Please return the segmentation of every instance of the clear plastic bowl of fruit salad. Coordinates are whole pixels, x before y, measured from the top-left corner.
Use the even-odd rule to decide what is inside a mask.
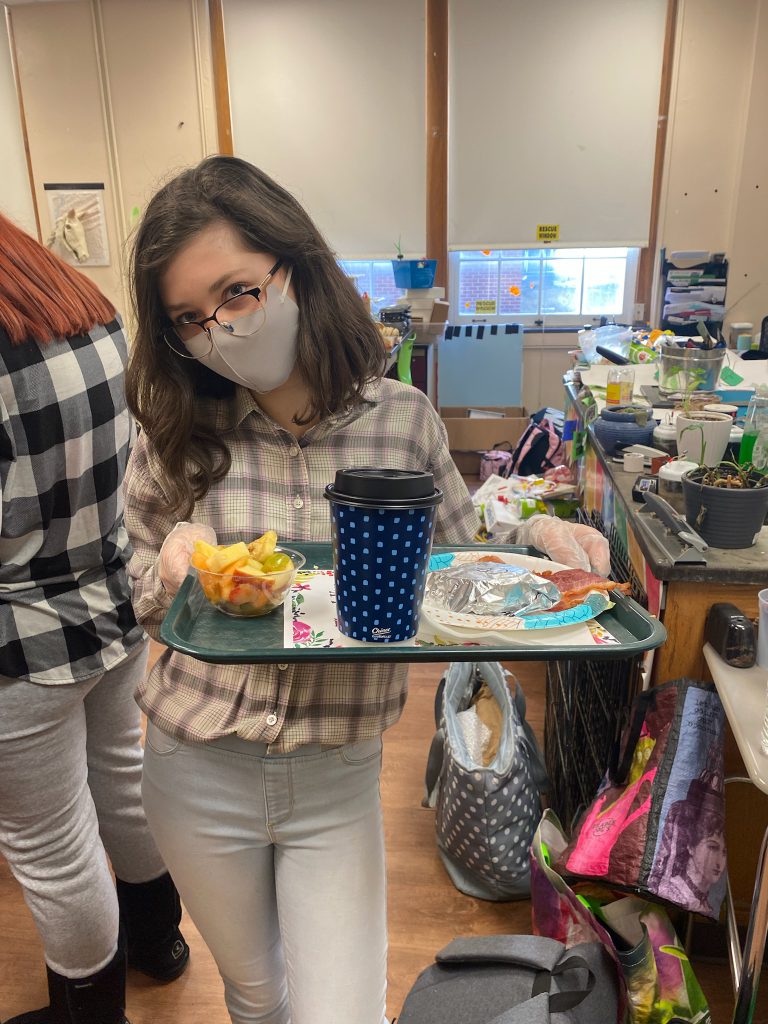
[[[283,604],[298,572],[305,564],[304,556],[293,549],[277,545],[275,534],[266,534],[249,544],[243,543],[214,546],[197,541],[191,561],[196,570],[200,586],[207,600],[222,613],[238,617],[257,617],[267,615]]]

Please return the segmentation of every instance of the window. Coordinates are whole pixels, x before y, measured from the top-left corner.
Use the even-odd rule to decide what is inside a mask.
[[[638,250],[634,248],[573,248],[486,250],[465,250],[450,253],[452,312],[452,322],[501,322],[508,321],[551,326],[578,326],[605,316],[632,322]]]
[[[405,295],[405,291],[395,286],[391,260],[340,260],[340,265],[345,274],[354,279],[357,289],[361,294],[366,293],[371,297],[371,313],[377,318],[381,308],[394,304]]]

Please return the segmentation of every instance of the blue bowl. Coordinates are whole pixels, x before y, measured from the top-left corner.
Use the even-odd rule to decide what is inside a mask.
[[[604,408],[599,417],[595,420],[593,430],[596,437],[607,454],[612,456],[618,447],[635,444],[652,445],[653,432],[656,424],[651,416],[645,425],[638,424],[633,413],[624,412],[619,409],[614,411]]]

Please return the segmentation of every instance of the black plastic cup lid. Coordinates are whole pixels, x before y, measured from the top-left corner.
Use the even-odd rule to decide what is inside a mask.
[[[378,501],[408,501],[432,497],[435,493],[434,477],[432,473],[420,471],[412,471],[371,467],[345,469],[336,473],[333,490],[336,496]]]

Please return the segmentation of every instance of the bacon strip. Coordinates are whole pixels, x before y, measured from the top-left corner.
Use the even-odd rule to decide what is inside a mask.
[[[555,584],[561,592],[561,601],[548,611],[552,612],[565,610],[581,603],[588,594],[593,591],[603,591],[608,592],[616,590],[625,594],[629,593],[630,587],[629,583],[621,584],[598,575],[578,569],[554,571],[539,571],[537,575]]]

